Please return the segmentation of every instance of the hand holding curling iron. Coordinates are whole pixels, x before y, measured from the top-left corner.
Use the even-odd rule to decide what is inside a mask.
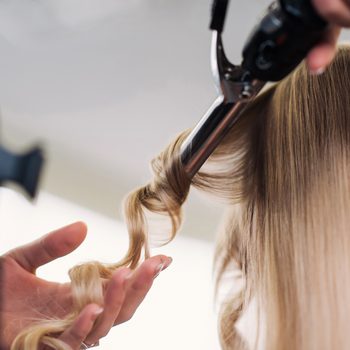
[[[311,72],[318,73],[322,73],[326,67],[326,66],[330,64],[336,52],[336,44],[340,33],[341,27],[350,27],[350,2],[347,0],[311,0],[315,9],[321,17],[331,24],[330,25],[324,37],[324,40],[310,51],[307,57],[307,63]]]

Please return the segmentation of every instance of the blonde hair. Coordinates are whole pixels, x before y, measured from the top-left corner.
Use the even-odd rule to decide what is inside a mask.
[[[223,349],[244,349],[248,347],[235,328],[236,322],[254,296],[257,301],[259,312],[264,314],[266,324],[264,338],[265,348],[271,350],[347,349],[350,308],[350,197],[349,188],[350,160],[350,120],[348,115],[350,106],[350,48],[342,47],[326,73],[320,76],[310,76],[303,65],[284,80],[255,99],[200,172],[191,181],[187,178],[180,160],[180,147],[188,132],[183,133],[152,162],[154,177],[151,183],[131,193],[125,203],[125,215],[130,237],[130,247],[124,259],[117,264],[107,265],[95,262],[74,267],[70,272],[76,307],[65,320],[50,320],[23,331],[15,340],[12,350],[37,348],[40,342],[61,350],[68,348],[49,334],[61,333],[88,302],[102,303],[102,287],[99,277],[109,278],[113,270],[121,266],[136,267],[140,260],[150,255],[147,221],[148,212],[160,213],[171,219],[171,230],[168,241],[173,239],[181,224],[181,207],[186,199],[191,185],[213,193],[227,200],[230,213],[225,229],[217,245],[216,261],[218,286],[227,271],[233,268],[239,270],[243,283],[240,291],[228,295],[220,311],[220,336]]]

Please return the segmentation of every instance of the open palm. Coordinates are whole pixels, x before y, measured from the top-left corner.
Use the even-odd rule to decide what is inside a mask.
[[[50,318],[63,318],[72,310],[72,299],[70,282],[63,284],[46,281],[36,276],[34,271],[39,267],[74,250],[84,241],[86,234],[86,225],[79,222],[53,232],[32,243],[12,250],[1,257],[0,264],[0,291],[1,295],[0,316],[0,349],[9,349],[16,335],[27,326],[38,320],[46,320]],[[155,276],[170,264],[171,259],[165,256],[159,255],[146,260],[133,274],[128,268],[121,268],[114,272],[110,280],[104,281],[105,286],[104,305],[89,304],[79,314],[69,329],[68,329],[58,337],[73,349],[79,349],[83,341],[87,344],[93,344],[106,335],[112,326],[130,319],[142,301],[152,285]]]

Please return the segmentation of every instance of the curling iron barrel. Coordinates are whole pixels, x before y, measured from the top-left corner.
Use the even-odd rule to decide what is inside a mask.
[[[257,95],[266,82],[280,80],[290,73],[306,56],[309,51],[321,40],[328,24],[320,18],[311,5],[311,0],[282,0],[273,2],[269,7],[250,35],[243,49],[243,62],[239,67],[229,62],[225,55],[221,38],[226,12],[228,5],[228,0],[216,0],[213,4],[210,27],[213,31],[211,54],[211,62],[213,77],[220,95],[184,142],[181,148],[181,159],[188,177],[192,178],[212,153],[229,130],[236,122],[246,107],[247,103]]]

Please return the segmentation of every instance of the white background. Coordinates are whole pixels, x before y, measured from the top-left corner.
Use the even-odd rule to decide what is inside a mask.
[[[132,320],[122,325],[114,327],[108,336],[101,343],[100,349],[119,349],[128,350],[147,349],[160,350],[197,349],[210,350],[219,349],[216,332],[216,322],[213,304],[213,286],[211,272],[211,262],[214,249],[210,243],[186,237],[178,237],[172,245],[152,251],[166,254],[174,258],[172,265],[158,276],[151,291]],[[30,241],[54,229],[78,220],[84,220],[89,226],[87,239],[77,251],[38,270],[39,276],[56,281],[68,281],[67,271],[73,265],[90,259],[110,262],[119,260],[125,253],[127,246],[127,233],[124,226],[120,223],[43,192],[34,206],[17,194],[9,190],[0,190],[0,231],[2,235],[0,253]]]

